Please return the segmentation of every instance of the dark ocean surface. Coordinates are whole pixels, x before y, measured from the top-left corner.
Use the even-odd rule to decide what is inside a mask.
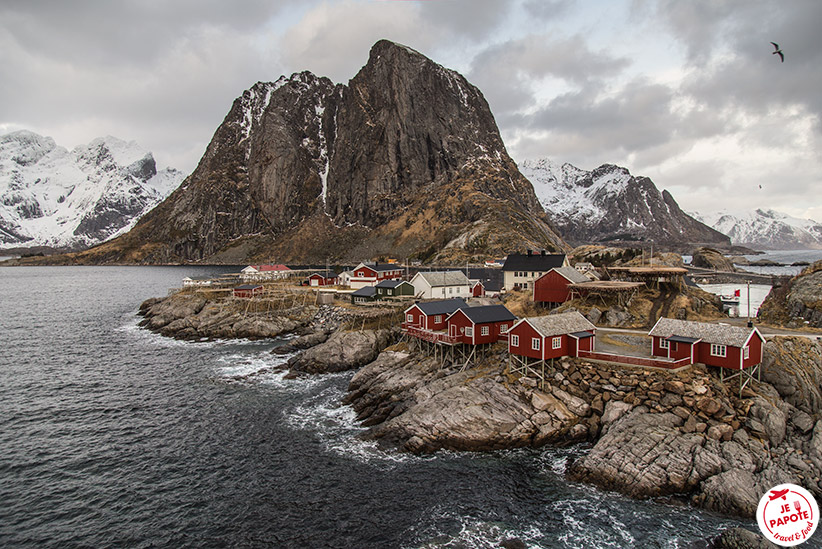
[[[285,381],[281,374],[266,374],[235,382],[235,375],[256,372],[283,359],[267,352],[280,342],[243,341],[187,343],[166,339],[138,328],[137,306],[146,298],[164,295],[185,276],[206,276],[220,269],[181,267],[55,267],[0,269],[0,547],[495,547],[508,538],[518,538],[529,547],[705,547],[700,541],[739,523],[756,531],[756,523],[718,516],[671,501],[637,501],[564,480],[565,462],[585,448],[525,450],[476,454],[439,453],[422,458],[379,449],[357,437],[362,431],[349,408],[339,405],[351,373]]]

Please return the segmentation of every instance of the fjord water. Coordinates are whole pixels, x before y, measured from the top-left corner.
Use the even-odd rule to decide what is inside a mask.
[[[238,380],[283,360],[267,352],[279,342],[178,342],[138,329],[137,307],[145,298],[164,295],[185,276],[206,276],[216,269],[171,267],[0,268],[0,547],[498,547],[501,541],[516,537],[530,547],[705,547],[701,541],[727,527],[740,524],[756,531],[756,523],[718,516],[672,501],[636,501],[563,479],[566,461],[585,448],[524,450],[474,454],[440,453],[423,457],[411,456],[363,442],[353,412],[340,404],[351,373],[287,380],[280,374],[265,373]]]

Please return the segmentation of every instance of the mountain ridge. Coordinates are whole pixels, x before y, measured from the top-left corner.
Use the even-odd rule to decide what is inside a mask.
[[[44,247],[75,249],[86,248],[117,236],[132,227],[140,216],[160,202],[183,178],[183,174],[169,167],[158,172],[154,157],[134,142],[128,142],[109,136],[97,138],[84,145],[79,145],[70,151],[52,139],[27,130],[21,130],[0,136],[0,247]]]
[[[822,249],[822,223],[809,219],[799,219],[771,209],[758,208],[752,211],[742,212],[733,212],[726,210],[708,213],[691,213],[692,216],[729,236],[735,245],[767,249]]]
[[[668,190],[659,191],[651,179],[633,175],[625,168],[610,164],[604,164],[588,172],[567,163],[559,164],[544,158],[536,160],[524,160],[519,166],[521,172],[530,180],[541,203],[564,238],[574,244],[651,241],[657,244],[675,248],[682,248],[700,244],[730,247],[730,238],[711,228],[683,212]]]

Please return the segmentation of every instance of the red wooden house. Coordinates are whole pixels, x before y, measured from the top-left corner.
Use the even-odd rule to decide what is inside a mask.
[[[569,284],[589,282],[590,279],[572,267],[558,267],[551,269],[546,273],[534,281],[533,290],[533,301],[540,303],[559,304],[569,300],[570,296]]]
[[[388,280],[402,277],[403,271],[401,267],[395,264],[385,264],[367,265],[360,263],[353,271],[353,275],[350,280],[350,286],[355,289],[367,286],[372,286],[383,280]]]
[[[590,351],[594,349],[596,327],[577,311],[567,313],[522,319],[513,326],[508,332],[509,348],[509,354],[524,358],[527,365],[528,359],[543,361],[549,359],[565,356],[578,356],[578,352],[582,350]]]
[[[690,358],[691,363],[700,363],[725,369],[742,370],[756,366],[762,362],[765,339],[756,327],[743,327],[709,323],[687,321],[667,318],[660,318],[649,333],[652,339],[652,355],[675,359]]]
[[[240,298],[250,298],[260,293],[264,290],[262,285],[254,284],[246,284],[238,286],[233,289],[233,296]]]
[[[470,280],[471,286],[471,295],[474,297],[484,297],[486,293],[485,288],[481,280]]]
[[[309,276],[307,280],[309,286],[332,286],[338,284],[338,279],[336,274],[329,272],[324,273],[315,273]]]
[[[447,327],[447,317],[459,309],[468,308],[467,302],[460,298],[434,301],[416,303],[405,310],[405,320],[402,324],[402,329],[413,328],[431,331],[444,331]]]
[[[447,318],[448,334],[462,344],[478,345],[494,343],[500,340],[517,319],[504,305],[492,305],[462,308],[457,310]]]

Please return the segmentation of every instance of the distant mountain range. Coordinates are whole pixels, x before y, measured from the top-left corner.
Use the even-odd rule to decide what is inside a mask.
[[[99,138],[70,150],[57,145],[53,139],[28,131],[17,131],[0,137],[0,248],[44,246],[61,249],[84,249],[128,231],[143,214],[158,204],[180,184],[184,176],[180,171],[169,168],[157,172],[154,157],[134,143],[111,137]]]
[[[712,213],[693,213],[692,216],[730,237],[733,244],[754,248],[769,249],[822,249],[822,224],[810,219],[798,219],[770,209],[758,209],[751,212],[733,212],[723,211]]]
[[[593,243],[612,243],[629,245],[633,242],[652,242],[661,246],[680,247],[702,244],[724,247],[730,246],[730,238],[706,225],[682,211],[668,191],[660,192],[649,178],[633,176],[626,168],[605,164],[589,172],[568,164],[559,164],[547,159],[523,161],[518,168],[531,182],[540,202],[565,240],[575,245]]]

